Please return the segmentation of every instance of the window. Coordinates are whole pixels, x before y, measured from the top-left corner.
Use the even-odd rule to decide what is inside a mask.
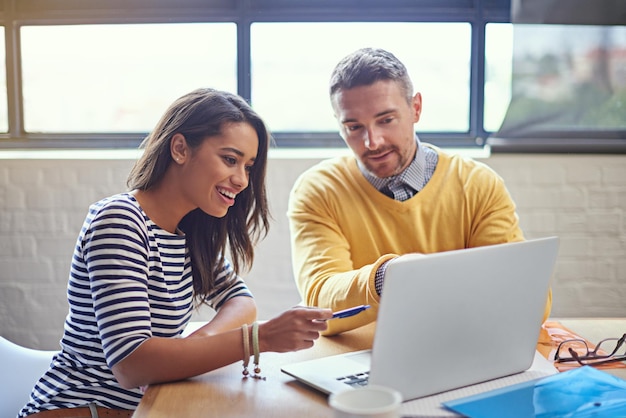
[[[332,114],[328,91],[328,84],[331,73],[338,61],[346,55],[364,46],[379,47],[391,51],[405,64],[413,82],[415,92],[421,92],[424,110],[418,126],[419,132],[446,132],[465,133],[469,131],[471,26],[467,23],[408,23],[402,22],[332,23],[254,23],[251,28],[252,64],[252,83],[251,100],[257,111],[264,116],[272,130],[292,132],[332,132],[337,130],[337,124]],[[438,42],[424,42],[436,38]]]
[[[474,144],[477,137],[483,138],[482,111],[475,108],[482,100],[476,86],[482,83],[482,66],[477,64],[483,50],[484,21],[507,22],[509,11],[508,0],[489,0],[484,3],[465,0],[361,0],[286,0],[133,0],[104,2],[93,0],[23,0],[17,1],[0,1],[0,19],[8,34],[7,69],[8,111],[4,110],[7,134],[0,133],[0,147],[136,147],[168,105],[176,97],[196,87],[211,86],[239,93],[267,120],[279,146],[342,146],[327,95],[327,82],[333,67],[342,56],[359,47],[375,45],[389,49],[405,62],[424,101],[424,113],[418,127],[419,134],[440,145]]]
[[[624,22],[626,3],[607,0],[577,0],[575,5],[569,0],[556,0],[549,3],[532,0],[512,0],[512,24],[487,23],[486,31],[485,128],[493,132],[488,141],[493,151],[522,152],[537,150],[549,152],[622,153],[626,151],[626,30]],[[508,103],[498,117],[490,102],[499,107],[507,96]]]
[[[492,145],[514,151],[521,151],[540,146],[544,152],[572,152],[577,150],[589,152],[622,152],[626,135],[626,34],[625,26],[571,25],[549,24],[489,24],[486,31],[485,129],[495,132],[489,141]]]
[[[236,92],[248,100],[268,123],[279,147],[343,147],[329,102],[327,86],[332,69],[339,59],[359,47],[378,46],[392,51],[407,65],[417,91],[422,92],[424,107],[422,117],[416,128],[422,139],[440,146],[483,146],[488,138],[493,150],[525,142],[526,137],[504,138],[504,129],[522,115],[545,108],[519,96],[519,91],[530,92],[542,78],[522,72],[525,59],[517,54],[517,28],[511,21],[512,4],[522,0],[241,0],[132,0],[103,2],[96,0],[0,0],[0,22],[5,28],[0,56],[6,56],[6,68],[0,76],[7,79],[0,92],[0,148],[14,147],[55,148],[136,148],[173,99],[197,87],[212,87]],[[611,140],[609,145],[626,144],[623,86],[625,37],[623,24],[610,33],[610,50],[598,50],[611,77],[612,92],[594,103],[595,119],[575,119],[582,124],[575,129],[565,120],[534,135],[530,151],[540,151],[551,140],[539,137],[547,133],[562,140],[566,151],[597,149],[598,139]],[[560,50],[550,52],[558,59],[545,63],[544,68],[562,68],[573,43],[558,43]],[[535,25],[534,31],[542,39],[532,44],[542,48],[552,44],[544,35],[550,25]],[[572,40],[589,38],[592,30],[579,25],[570,29],[582,32],[565,35]],[[603,3],[608,0],[588,0],[590,7]],[[567,82],[580,73],[574,72],[560,79]]]
[[[236,25],[232,23],[189,23],[183,24],[85,25],[26,26],[21,28],[24,128],[26,132],[50,133],[103,132],[146,132],[152,129],[168,105],[178,97],[196,88],[209,86],[230,91],[237,91]]]
[[[583,135],[600,137],[621,131],[626,133],[626,27],[566,25],[541,25],[517,24],[513,27],[512,95],[503,124],[499,129],[498,135],[533,137],[555,137],[564,134],[576,136]]]
[[[484,130],[490,132],[498,131],[504,119],[511,96],[512,60],[512,45],[513,37],[511,24],[497,23],[492,23],[486,25],[485,46],[485,72],[484,95]]]
[[[2,66],[0,68],[0,132],[8,133],[8,111],[7,107],[8,103],[7,98],[6,67]],[[6,57],[5,48],[5,41],[4,30],[0,30],[0,57]]]

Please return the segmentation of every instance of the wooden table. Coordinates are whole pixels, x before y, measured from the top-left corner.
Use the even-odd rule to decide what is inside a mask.
[[[274,418],[289,417],[332,417],[332,412],[328,406],[326,396],[299,383],[280,371],[281,366],[288,363],[371,347],[374,330],[374,323],[334,337],[321,337],[312,349],[289,353],[262,353],[261,360],[262,375],[266,376],[267,380],[242,379],[240,362],[185,381],[149,386],[133,418],[207,417],[270,417]],[[555,319],[566,327],[593,342],[610,336],[620,337],[626,330],[626,318],[598,318],[594,319]],[[606,371],[626,379],[626,369],[607,370]]]

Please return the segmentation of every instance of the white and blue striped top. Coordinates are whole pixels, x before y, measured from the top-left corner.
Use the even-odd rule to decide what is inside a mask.
[[[141,389],[125,390],[117,382],[110,368],[130,354],[143,342],[152,336],[165,337],[179,337],[190,319],[193,307],[193,290],[191,264],[184,235],[167,232],[151,222],[131,194],[120,194],[101,200],[91,206],[78,238],[71,266],[68,289],[69,312],[65,322],[60,352],[54,356],[51,367],[35,385],[29,402],[20,413],[21,417],[43,410],[80,406],[84,406],[90,402],[110,408],[135,409],[143,395]],[[208,304],[217,310],[228,299],[238,296],[252,296],[242,279],[237,276],[229,286],[224,286],[233,268],[227,261],[223,270],[216,274],[216,292],[207,298]]]

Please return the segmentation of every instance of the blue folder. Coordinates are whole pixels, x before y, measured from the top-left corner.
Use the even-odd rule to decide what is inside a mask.
[[[555,417],[564,418],[580,418],[584,417],[605,418],[626,417],[626,381],[612,375],[589,366],[584,366],[579,368],[542,378],[451,401],[443,402],[444,406],[456,412],[471,418],[532,418],[536,417],[547,418]]]

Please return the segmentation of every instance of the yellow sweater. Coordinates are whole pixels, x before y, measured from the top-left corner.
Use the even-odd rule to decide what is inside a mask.
[[[326,335],[331,335],[362,326],[376,319],[380,299],[375,290],[375,272],[382,263],[398,255],[409,253],[431,253],[524,240],[513,202],[500,176],[487,166],[479,162],[456,155],[449,155],[434,146],[422,142],[421,146],[429,146],[438,152],[439,160],[434,174],[423,190],[407,201],[397,201],[376,190],[362,175],[353,156],[340,157],[326,160],[309,169],[298,178],[291,192],[288,211],[291,233],[292,260],[296,284],[305,304],[311,306],[328,307],[336,311],[361,304],[371,304],[372,308],[353,317],[330,322]],[[543,320],[548,318],[551,307],[551,292],[549,292]]]

